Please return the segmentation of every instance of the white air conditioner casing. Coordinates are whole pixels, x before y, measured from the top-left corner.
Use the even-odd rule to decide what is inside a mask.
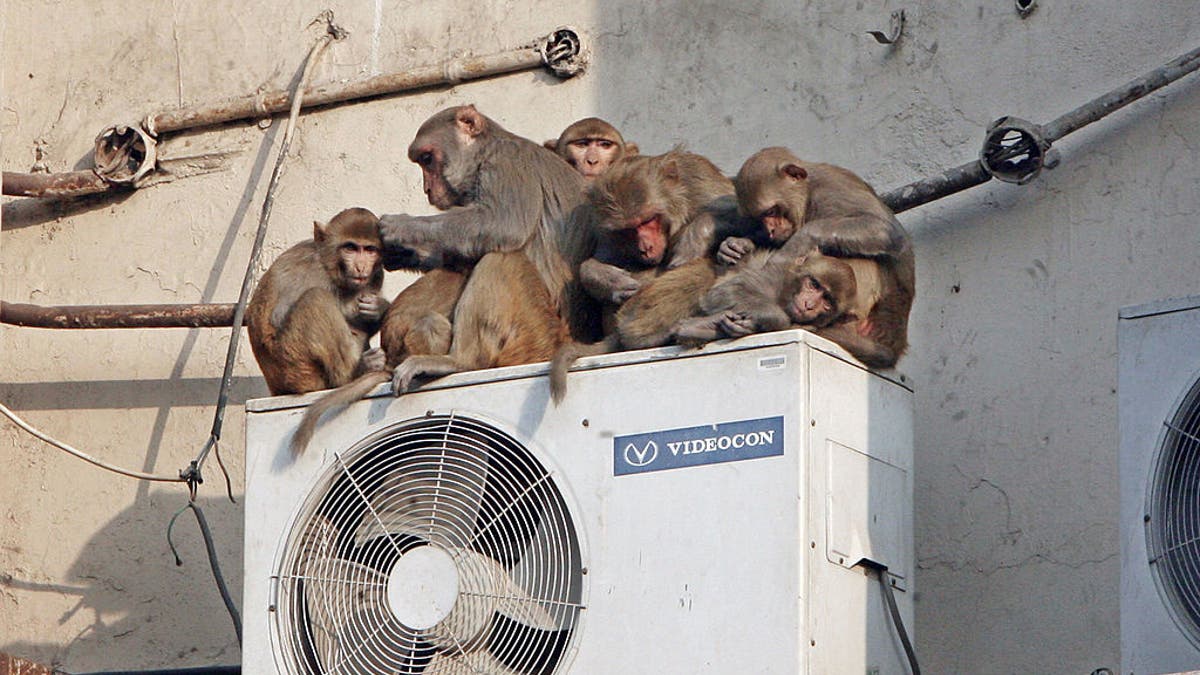
[[[1160,576],[1148,537],[1157,523],[1153,522],[1150,496],[1156,481],[1156,465],[1167,437],[1167,422],[1176,415],[1200,376],[1200,296],[1125,308],[1120,311],[1118,328],[1119,368],[1121,596],[1121,672],[1125,675],[1152,675],[1200,670],[1200,644],[1194,624],[1175,605]],[[1192,532],[1180,532],[1180,538],[1194,540],[1200,521],[1196,488],[1193,483],[1189,494],[1176,494],[1171,498],[1192,506]],[[1190,560],[1193,575],[1200,560]],[[1195,588],[1200,576],[1185,582]],[[1194,546],[1187,555],[1194,556]]]
[[[709,345],[700,351],[670,347],[582,359],[569,376],[569,394],[557,407],[549,401],[546,363],[452,375],[394,399],[387,387],[323,422],[305,455],[293,460],[287,444],[305,408],[317,395],[262,399],[247,402],[243,671],[256,674],[290,672],[279,660],[273,615],[282,549],[308,495],[323,474],[337,470],[337,453],[403,420],[448,413],[495,426],[528,448],[550,471],[576,526],[582,568],[581,611],[556,673],[677,673],[898,674],[910,671],[878,579],[856,563],[864,559],[888,566],[901,616],[911,637],[913,629],[912,454],[912,391],[900,375],[868,371],[832,343],[796,329]],[[690,444],[701,463],[658,471],[655,463],[672,457],[668,436],[631,436],[765,419],[778,426],[778,435],[742,433],[742,443],[778,443],[768,456],[739,460],[728,438]]]

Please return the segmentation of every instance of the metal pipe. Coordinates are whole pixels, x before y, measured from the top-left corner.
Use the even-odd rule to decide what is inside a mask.
[[[579,35],[572,29],[564,27],[524,47],[489,55],[451,59],[435,65],[418,67],[408,71],[381,75],[359,81],[342,84],[327,84],[305,89],[303,109],[441,85],[451,85],[466,81],[540,67],[544,64],[560,77],[570,77],[582,69]],[[152,135],[244,119],[256,119],[288,110],[290,106],[290,94],[285,90],[237,98],[213,105],[164,111],[147,115],[142,126]]]
[[[1133,80],[1039,127],[1043,139],[1049,143],[1057,140],[1195,71],[1200,68],[1200,48],[1197,48],[1140,77]],[[894,212],[899,213],[986,182],[992,177],[979,160],[947,170],[941,175],[920,180],[884,193],[881,198]]]
[[[97,136],[94,158],[95,170],[57,174],[22,174],[4,171],[3,194],[13,196],[64,198],[104,192],[120,185],[137,186],[138,181],[152,172],[156,164],[154,139],[166,133],[242,120],[259,119],[290,110],[291,93],[283,90],[229,99],[220,103],[162,111],[147,115],[140,128],[113,124]],[[525,46],[489,55],[458,58],[397,73],[385,74],[350,83],[327,84],[305,89],[303,109],[485,78],[544,66],[558,77],[566,78],[582,72],[587,63],[579,33],[570,27],[561,27]]]
[[[112,187],[93,170],[86,170],[54,174],[50,173],[27,173],[2,171],[2,194],[12,196],[58,198],[94,194],[107,191]]]
[[[191,304],[51,306],[40,306],[29,304],[0,302],[0,323],[26,327],[86,329],[129,328],[190,328],[227,327],[232,325],[234,307],[233,303]]]

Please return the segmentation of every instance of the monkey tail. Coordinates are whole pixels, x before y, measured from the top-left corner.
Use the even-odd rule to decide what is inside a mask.
[[[550,376],[550,389],[552,398],[555,404],[559,404],[566,394],[567,382],[567,374],[571,366],[578,358],[614,352],[620,349],[620,338],[615,332],[598,342],[590,344],[585,344],[573,341],[563,344],[555,354],[551,361]]]
[[[346,406],[363,398],[379,384],[389,381],[392,376],[391,371],[372,371],[362,375],[349,383],[331,391],[317,400],[308,407],[291,441],[290,447],[294,456],[299,456],[305,451],[315,431],[320,418],[328,411]]]

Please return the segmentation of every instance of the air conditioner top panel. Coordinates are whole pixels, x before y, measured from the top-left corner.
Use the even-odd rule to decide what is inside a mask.
[[[580,359],[571,370],[587,370],[652,362],[675,358],[688,358],[717,353],[747,350],[782,344],[805,344],[864,370],[871,370],[856,360],[835,343],[807,331],[796,329],[753,335],[738,339],[716,341],[697,349],[673,346],[622,352]],[[424,385],[421,390],[430,390],[465,386],[489,382],[527,378],[547,375],[549,368],[548,362],[466,372],[440,378]],[[297,396],[281,396],[250,400],[245,403],[247,412],[260,412],[306,406],[321,397],[323,391]],[[879,376],[912,391],[911,384],[906,376],[893,369],[871,371]],[[378,386],[368,397],[391,395],[390,384]]]
[[[1195,309],[1200,308],[1200,296],[1189,296],[1187,297],[1166,299],[1143,304],[1124,307],[1119,310],[1119,319],[1136,319],[1145,317]]]

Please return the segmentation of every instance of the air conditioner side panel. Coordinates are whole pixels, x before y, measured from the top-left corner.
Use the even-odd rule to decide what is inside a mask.
[[[813,675],[829,673],[908,673],[907,659],[886,606],[878,579],[858,563],[864,558],[887,567],[896,578],[895,597],[910,638],[914,640],[912,501],[913,436],[911,391],[820,351],[813,350],[809,377],[811,416],[809,424],[807,500],[809,504],[808,591],[809,642],[803,646],[811,651],[806,673]]]
[[[1196,378],[1200,363],[1200,309],[1194,308],[1128,318],[1124,311],[1118,325],[1119,365],[1118,380],[1120,456],[1119,461],[1121,503],[1120,524],[1121,556],[1121,646],[1122,672],[1138,674],[1189,671],[1200,665],[1200,652],[1186,637],[1169,614],[1149,569],[1144,519],[1147,490],[1163,426],[1182,395]]]

